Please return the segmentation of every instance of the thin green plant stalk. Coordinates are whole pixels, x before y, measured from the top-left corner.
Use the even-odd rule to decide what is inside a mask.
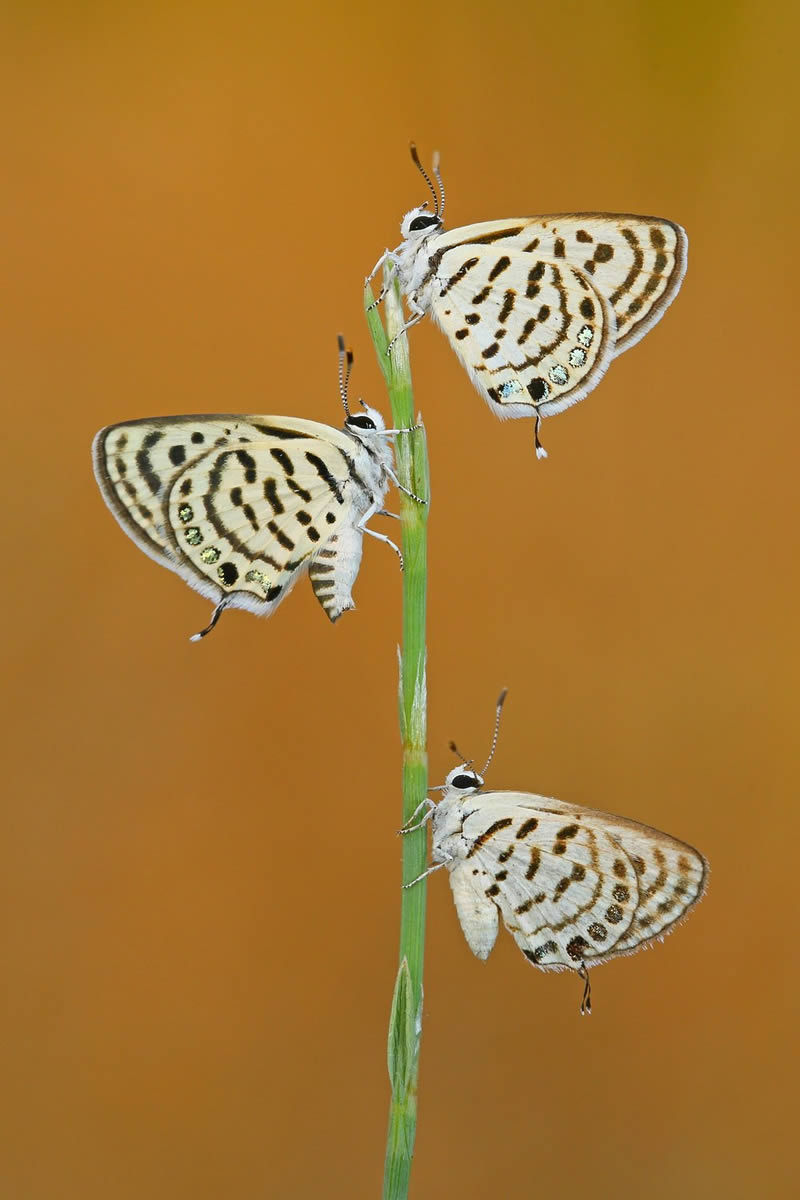
[[[417,1084],[422,1017],[426,898],[426,880],[422,879],[412,887],[401,891],[399,966],[391,1010],[388,1044],[388,1067],[392,1091],[385,1163],[383,1200],[403,1200],[407,1197],[417,1123]],[[427,528],[428,506],[400,492],[402,547],[404,556],[402,638],[400,650],[399,717],[402,745],[403,826],[420,817],[427,794],[427,709],[426,654]],[[365,292],[366,316],[389,392],[394,428],[406,430],[414,426],[414,409],[407,336],[402,332],[404,321],[401,295],[396,281],[384,297],[385,330],[377,307],[369,310],[374,295],[368,285]],[[425,429],[419,426],[395,437],[397,473],[402,484],[425,502],[430,497]],[[402,883],[408,884],[423,874],[427,864],[427,834],[425,826],[402,836]],[[386,354],[389,341],[396,336],[391,355]]]

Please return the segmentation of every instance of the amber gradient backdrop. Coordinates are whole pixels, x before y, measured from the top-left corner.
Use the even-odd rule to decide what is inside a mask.
[[[269,623],[235,612],[200,646],[186,639],[209,618],[210,605],[135,549],[105,510],[90,472],[89,441],[100,425],[156,413],[234,411],[300,415],[339,425],[334,335],[342,328],[356,347],[355,390],[388,410],[361,313],[361,279],[425,191],[408,158],[408,139],[442,151],[450,223],[573,209],[642,211],[680,219],[691,235],[690,270],[678,303],[584,403],[544,425],[549,462],[535,461],[530,422],[497,423],[472,389],[440,333],[427,322],[412,333],[412,364],[432,457],[429,673],[432,783],[452,766],[447,739],[482,757],[500,685],[511,688],[491,785],[542,792],[631,815],[695,842],[712,860],[711,892],[689,922],[663,946],[594,973],[595,1016],[579,1018],[579,981],[532,971],[505,934],[487,965],[471,957],[458,927],[444,873],[432,879],[415,1197],[784,1197],[791,1187],[796,1012],[797,660],[797,306],[794,76],[797,22],[765,3],[358,5],[343,12],[296,4],[6,4],[2,20],[1,173],[5,668],[1,1194],[17,1200],[375,1197],[379,1191],[387,1108],[385,1035],[397,948],[400,810],[396,683],[401,581],[393,554],[371,542],[356,588],[358,611],[330,627],[304,581]]]

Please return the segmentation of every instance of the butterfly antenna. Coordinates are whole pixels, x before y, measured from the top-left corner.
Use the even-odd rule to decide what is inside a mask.
[[[483,777],[493,758],[498,740],[500,722],[502,710],[507,694],[507,688],[504,688],[501,692],[497,702],[495,723],[491,746],[488,758],[481,773]]]
[[[439,218],[443,219],[445,208],[445,192],[440,172],[440,156],[438,151],[434,151],[432,162],[432,170],[441,194],[441,206],[438,211]]]
[[[440,215],[439,198],[433,183],[430,177],[422,165],[420,161],[415,143],[411,141],[410,146],[411,157],[414,163],[422,175],[428,186],[432,194],[435,204],[435,214],[437,217]]]
[[[340,395],[347,418],[351,416],[348,404],[348,389],[353,360],[352,350],[346,349],[344,337],[340,334],[337,338],[339,355],[339,383]],[[345,361],[347,365],[345,372]]]
[[[467,760],[457,747],[454,741],[449,741],[449,749],[459,757],[465,767],[469,768],[474,760],[471,759]]]
[[[210,621],[206,628],[191,636],[189,640],[192,642],[196,642],[207,636],[215,627],[222,613],[230,602],[230,597],[226,595],[217,605],[214,610]]]

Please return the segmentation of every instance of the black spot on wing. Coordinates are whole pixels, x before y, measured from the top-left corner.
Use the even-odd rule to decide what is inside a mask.
[[[267,525],[268,530],[271,532],[281,546],[290,551],[295,548],[295,544],[280,528],[274,521],[270,520]]]
[[[301,499],[306,503],[310,501],[312,497],[311,493],[300,485],[291,477],[287,477],[285,482],[290,489]]]
[[[508,289],[504,295],[504,301],[502,306],[498,315],[498,319],[501,324],[505,323],[514,308],[516,293],[513,289]]]
[[[504,255],[499,258],[490,271],[488,278],[489,282],[493,282],[496,278],[510,266],[511,261],[509,257]]]
[[[136,463],[138,471],[150,490],[154,495],[158,493],[161,487],[161,480],[153,468],[149,451],[165,436],[161,430],[153,430],[145,436],[141,447],[136,456]]]
[[[256,466],[254,458],[246,451],[238,448],[235,452],[238,461],[245,470],[245,479],[247,483],[253,483],[256,479]]]
[[[270,447],[270,453],[274,459],[283,469],[287,476],[293,475],[295,470],[294,464],[292,460],[284,450],[278,447]]]
[[[285,511],[284,506],[277,493],[276,479],[270,477],[264,480],[264,495],[271,508],[274,515],[280,515]]]

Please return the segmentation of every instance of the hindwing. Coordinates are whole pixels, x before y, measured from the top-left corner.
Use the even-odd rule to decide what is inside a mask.
[[[487,245],[461,245],[445,251],[439,259],[432,287],[431,310],[480,392],[500,418],[553,414],[583,398],[600,380],[612,356],[615,336],[614,315],[606,300],[583,271],[567,263],[553,262],[501,242]]]

